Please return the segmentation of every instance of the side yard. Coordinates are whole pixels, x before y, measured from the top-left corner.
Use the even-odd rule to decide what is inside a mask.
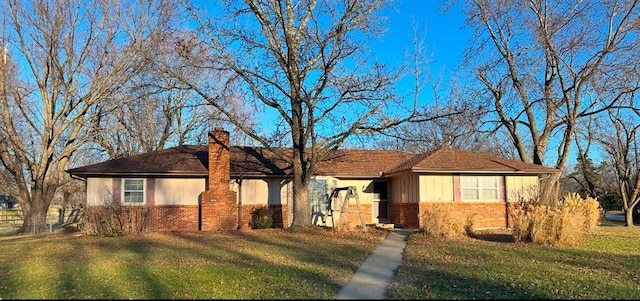
[[[550,247],[513,242],[505,232],[480,235],[475,238],[463,238],[451,240],[439,240],[420,235],[410,236],[403,263],[388,290],[389,299],[577,299],[619,299],[636,300],[640,298],[640,227],[628,228],[623,226],[621,221],[606,221],[595,232],[588,234],[586,240],[577,247]]]
[[[23,215],[22,210],[18,209],[0,209],[0,236],[11,235],[16,230],[22,226],[23,222]],[[72,210],[68,209],[66,210],[55,206],[49,207],[47,218],[47,222],[52,232],[60,228],[60,227],[69,217],[72,213]]]

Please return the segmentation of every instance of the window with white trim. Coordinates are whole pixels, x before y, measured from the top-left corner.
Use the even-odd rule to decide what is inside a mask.
[[[499,177],[495,176],[461,176],[461,197],[462,201],[499,201]]]
[[[123,204],[128,205],[145,205],[145,191],[146,183],[145,179],[131,178],[124,178],[123,181],[123,197],[122,195]]]

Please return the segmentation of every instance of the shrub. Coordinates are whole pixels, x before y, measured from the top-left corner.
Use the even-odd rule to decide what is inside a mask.
[[[602,196],[598,197],[599,203],[603,210],[620,210],[624,207],[622,199],[619,194],[620,193],[606,191]]]
[[[431,237],[442,238],[450,238],[464,235],[466,228],[465,218],[449,204],[442,204],[436,203],[434,204],[430,204],[422,213],[421,218],[423,227],[421,229],[424,234]]]
[[[266,206],[264,206],[255,209],[252,213],[252,220],[251,225],[253,229],[265,229],[273,227],[273,214],[274,214],[273,210]]]
[[[151,213],[151,208],[139,206],[122,206],[115,204],[88,207],[84,209],[83,217],[80,223],[80,229],[86,233],[91,235],[104,236],[121,236],[129,234],[139,234],[145,232]]]
[[[531,242],[535,244],[548,245],[565,245],[569,246],[576,245],[583,240],[585,233],[595,228],[601,220],[602,212],[598,202],[592,198],[583,199],[579,195],[574,193],[565,196],[558,207],[553,207],[530,203],[519,203],[513,211],[512,215],[514,223],[513,233],[515,242]]]

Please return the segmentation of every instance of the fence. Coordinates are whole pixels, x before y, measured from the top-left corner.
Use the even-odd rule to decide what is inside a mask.
[[[13,233],[23,225],[23,215],[22,210],[18,209],[0,209],[0,236],[8,235]],[[53,207],[49,209],[46,220],[47,224],[49,227],[50,231],[54,231],[54,225],[58,224],[59,226],[66,218],[67,214],[64,209],[60,208],[53,208]]]

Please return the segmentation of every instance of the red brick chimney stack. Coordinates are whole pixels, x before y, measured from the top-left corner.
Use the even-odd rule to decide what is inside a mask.
[[[229,135],[229,133],[219,126],[213,130],[215,131],[210,131],[208,136],[209,146],[209,190],[214,191],[221,189],[229,189],[230,171]]]
[[[238,227],[238,213],[236,193],[230,189],[231,182],[230,175],[230,156],[229,133],[222,128],[216,128],[208,134],[209,143],[208,148],[208,189],[201,194],[200,215],[200,230],[204,231],[227,230],[236,230]]]

